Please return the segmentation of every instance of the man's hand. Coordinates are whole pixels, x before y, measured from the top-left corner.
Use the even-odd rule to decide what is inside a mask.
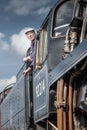
[[[25,69],[23,72],[24,77],[27,73],[27,71]]]
[[[32,60],[30,56],[28,56],[24,58],[23,61],[26,62],[29,60],[31,63],[32,61]]]
[[[31,68],[29,66],[27,69],[23,71],[23,72],[24,77],[27,73],[31,71]]]

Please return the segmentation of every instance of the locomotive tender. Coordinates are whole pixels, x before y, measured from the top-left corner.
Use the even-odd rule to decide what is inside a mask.
[[[87,0],[59,0],[55,5],[50,11],[40,28],[38,32],[37,38],[36,49],[35,60],[35,64],[33,72],[29,73],[24,77],[22,73],[24,68],[26,67],[25,65],[22,67],[17,76],[17,81],[15,85],[8,94],[5,98],[0,104],[0,130],[87,130],[87,85],[87,27]]]

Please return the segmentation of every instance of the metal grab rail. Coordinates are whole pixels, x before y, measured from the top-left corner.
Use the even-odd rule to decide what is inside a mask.
[[[56,126],[51,122],[48,120],[47,121],[47,130],[49,130],[48,126],[49,128],[49,124],[52,128],[52,130],[58,130]]]

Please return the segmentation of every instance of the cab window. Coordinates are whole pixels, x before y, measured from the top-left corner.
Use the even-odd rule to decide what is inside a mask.
[[[72,1],[67,1],[67,2],[62,4],[59,6],[55,8],[54,14],[53,18],[54,16],[53,21],[53,28],[52,35],[53,37],[62,36],[66,34],[66,31],[70,22],[72,19],[73,10],[74,2]]]
[[[35,65],[36,70],[37,68],[41,68],[42,64],[45,60],[47,53],[47,34],[48,22],[45,23],[47,24],[45,24],[43,29],[40,31],[39,32],[39,36],[38,34],[39,39],[37,41],[36,48],[36,52]]]

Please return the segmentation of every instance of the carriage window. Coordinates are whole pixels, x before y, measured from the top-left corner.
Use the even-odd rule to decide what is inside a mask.
[[[53,30],[53,36],[61,36],[66,34],[66,31],[69,24],[72,18],[73,10],[74,2],[73,1],[69,1],[65,3],[64,3],[59,7],[56,8],[54,12],[54,16],[53,27],[54,25]]]

